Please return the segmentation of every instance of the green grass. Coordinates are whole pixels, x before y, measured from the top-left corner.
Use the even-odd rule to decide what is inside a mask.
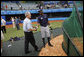
[[[19,37],[23,37],[24,35],[23,27],[21,25],[20,30],[18,30],[15,28],[16,29],[12,28],[8,28],[7,31],[6,35],[5,33],[4,35],[5,39],[2,41],[6,41],[10,39],[10,37],[15,37],[15,36]],[[61,27],[62,26],[62,22],[52,22],[54,23],[50,23],[52,28],[54,29],[55,28]],[[34,31],[34,33],[40,31],[40,26],[37,31]],[[36,24],[33,24],[33,26],[36,26]]]

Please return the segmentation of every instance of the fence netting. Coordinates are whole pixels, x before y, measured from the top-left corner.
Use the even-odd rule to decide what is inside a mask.
[[[72,42],[77,49],[80,54],[83,55],[83,29],[82,31],[83,27],[82,29],[83,21],[83,8],[82,8],[83,6],[83,2],[82,1],[76,2],[77,7],[78,10],[79,12],[80,20],[79,20],[78,16],[75,5],[73,8],[73,10],[69,18],[64,21],[63,26],[65,30],[69,36]],[[72,55],[74,55],[75,52],[72,45],[70,45],[70,41],[68,44],[68,39],[66,38],[68,38],[66,34],[64,33],[63,32],[64,38],[64,44],[66,51],[69,49],[70,49],[69,54],[70,55],[74,54]],[[80,8],[82,9],[78,9],[78,8]],[[69,48],[67,48],[68,46]],[[77,55],[76,53],[75,55]]]

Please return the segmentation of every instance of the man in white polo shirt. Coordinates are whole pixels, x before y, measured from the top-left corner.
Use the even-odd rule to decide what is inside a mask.
[[[24,19],[24,21],[23,21],[23,30],[24,30],[24,35],[25,35],[25,52],[26,54],[28,53],[31,52],[29,51],[29,41],[32,45],[34,47],[35,51],[39,51],[37,45],[35,44],[35,40],[33,35],[33,32],[32,31],[37,31],[37,29],[34,29],[36,27],[32,26],[30,18],[31,18],[31,13],[30,12],[26,12],[25,15],[27,17]],[[33,27],[34,27],[34,28]]]

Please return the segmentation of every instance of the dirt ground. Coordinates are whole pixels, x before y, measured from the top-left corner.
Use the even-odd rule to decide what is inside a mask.
[[[81,54],[82,56],[83,54],[83,43],[81,43],[83,40],[83,38],[73,38],[70,40],[72,40],[74,44],[77,48]]]
[[[56,22],[63,22],[65,20],[56,20],[52,21],[49,21],[49,23]],[[10,25],[6,25],[6,28],[12,28],[14,26]],[[32,22],[32,24],[36,24],[38,22]],[[24,24],[20,23],[20,27],[21,26]]]
[[[63,35],[59,35],[61,36],[57,36],[57,37],[52,39],[51,42],[52,45],[53,43],[53,47],[49,47],[47,43],[46,46],[46,47],[41,49],[40,54],[39,52],[39,56],[67,56],[67,55],[64,51],[62,47],[63,37]]]

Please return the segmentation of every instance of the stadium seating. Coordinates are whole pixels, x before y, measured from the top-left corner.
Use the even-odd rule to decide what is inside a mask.
[[[20,5],[21,4],[23,9],[36,9],[37,4],[33,3],[21,3],[20,1]]]
[[[40,9],[36,6],[39,5],[34,2],[24,2],[24,3],[21,1],[16,2],[18,1],[7,1],[9,2],[3,1],[5,2],[1,2],[1,8],[5,8],[3,9],[7,10],[11,10],[11,6],[13,10],[20,10],[19,4],[20,5],[22,6],[22,10],[27,10],[38,9]],[[55,8],[65,8],[63,7],[62,6],[62,5],[64,2],[60,4],[60,1],[44,1],[43,5],[44,3],[44,9],[46,9],[46,6],[47,4],[54,5],[56,6],[52,7],[50,7],[54,9]],[[68,2],[68,4],[71,6],[69,7],[73,7],[73,6],[72,2]],[[6,8],[5,6],[7,5],[8,6],[7,9]],[[58,4],[59,2],[59,6]],[[4,4],[3,5],[3,3],[4,3]],[[56,4],[57,5],[55,5],[55,4]]]
[[[4,9],[8,10],[12,10],[11,9],[12,6],[13,10],[19,10],[20,9],[19,5],[21,5],[23,10],[26,9],[26,10],[29,9],[39,9],[35,7],[38,5],[34,3],[27,3],[17,2],[19,3],[13,2],[2,2],[1,5],[4,5],[2,7],[4,6]],[[7,9],[5,8],[6,4],[8,6]],[[5,4],[3,4],[3,3],[4,3]]]
[[[13,10],[20,10],[20,8],[19,4],[20,5],[23,7],[21,9],[24,10],[30,10],[34,9],[38,9],[40,8],[36,6],[38,6],[38,2],[37,4],[34,2],[27,2],[23,1],[25,2],[20,1],[16,2],[18,1],[6,1],[8,2],[5,1],[3,2],[1,2],[1,9],[4,10],[2,9],[7,10],[11,10],[11,6]],[[50,9],[55,9],[66,8],[63,6],[65,3],[65,1],[61,2],[59,1],[44,1],[43,4],[44,4],[43,8],[46,9],[47,9],[47,5],[50,4],[51,5]],[[72,8],[73,6],[73,1],[68,1],[68,5],[70,5],[67,7]],[[6,9],[6,4],[8,7]],[[77,5],[80,6],[80,4]],[[54,7],[53,8],[53,6],[54,6]]]

